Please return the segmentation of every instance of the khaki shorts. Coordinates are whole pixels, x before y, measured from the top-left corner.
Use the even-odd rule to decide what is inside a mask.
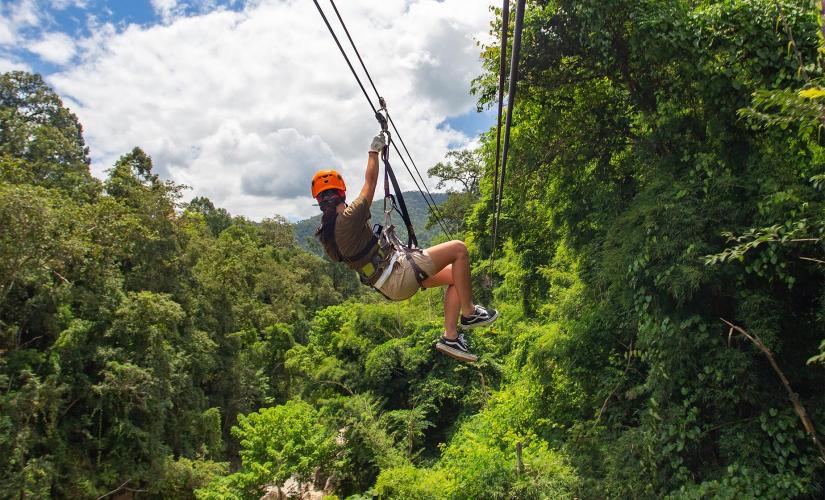
[[[405,257],[401,257],[396,261],[390,275],[379,290],[390,299],[396,301],[406,300],[416,293],[420,287],[415,277],[415,273],[409,260]],[[414,252],[410,254],[418,266],[429,276],[434,275],[436,271],[435,266],[430,256],[424,251],[420,252]]]

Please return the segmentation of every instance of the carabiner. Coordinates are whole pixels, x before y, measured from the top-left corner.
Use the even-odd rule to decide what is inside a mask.
[[[380,108],[376,112],[376,119],[380,122],[382,132],[388,132],[388,116],[386,102],[383,97],[379,97],[379,102]],[[385,114],[380,113],[383,111]]]

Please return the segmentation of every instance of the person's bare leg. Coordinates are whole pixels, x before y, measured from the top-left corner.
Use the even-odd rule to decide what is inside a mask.
[[[435,288],[454,284],[452,270],[452,265],[450,264],[442,268],[434,274],[425,279],[422,284],[426,288]]]
[[[471,287],[469,255],[465,244],[461,241],[453,240],[426,249],[427,253],[431,258],[438,273],[424,281],[424,287],[440,286],[446,284],[441,271],[449,265],[451,267],[452,283],[456,289],[462,314],[466,316],[473,314],[474,310]]]
[[[423,283],[425,287],[430,288],[442,287],[446,285],[444,300],[444,314],[445,336],[449,339],[455,339],[457,336],[457,323],[460,310],[460,303],[456,288],[453,283],[453,276],[452,265],[448,265],[437,273],[429,277]]]
[[[457,327],[460,305],[458,294],[455,285],[448,285],[445,291],[444,302],[444,315],[445,337],[452,340],[456,339],[458,335]]]

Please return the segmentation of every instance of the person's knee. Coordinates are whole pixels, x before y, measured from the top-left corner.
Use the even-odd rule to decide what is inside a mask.
[[[451,243],[453,247],[454,257],[455,255],[456,260],[469,259],[469,253],[465,243],[459,240],[453,240]]]

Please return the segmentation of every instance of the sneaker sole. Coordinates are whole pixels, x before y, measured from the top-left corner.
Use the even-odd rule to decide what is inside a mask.
[[[467,325],[461,324],[461,328],[466,329],[471,329],[489,325],[495,321],[499,317],[499,313],[500,312],[496,311],[495,315],[489,319],[483,322],[473,323],[475,324]]]
[[[457,349],[452,348],[439,342],[436,345],[436,350],[437,350],[451,357],[460,361],[472,362],[476,362],[478,360],[478,356],[473,354],[467,353]]]

